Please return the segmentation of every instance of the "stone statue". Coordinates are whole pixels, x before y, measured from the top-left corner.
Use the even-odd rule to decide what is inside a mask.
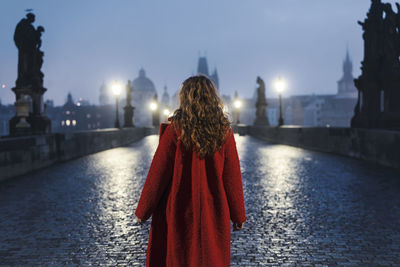
[[[40,69],[43,63],[43,53],[40,49],[42,43],[41,38],[42,32],[44,32],[44,28],[40,25],[36,30],[32,24],[35,20],[35,15],[32,13],[28,13],[25,18],[24,18],[17,24],[14,35],[14,42],[18,49],[18,77],[16,83],[17,87],[43,87],[43,74]]]
[[[257,77],[257,82],[259,86],[257,90],[256,112],[256,118],[254,122],[254,125],[264,126],[268,126],[269,124],[268,117],[267,119],[266,113],[267,103],[265,95],[265,84],[263,80],[259,77]]]
[[[258,76],[257,78],[257,82],[259,85],[258,89],[257,90],[258,95],[256,96],[258,96],[258,100],[264,100],[265,98],[265,84],[263,80]]]
[[[43,79],[44,75],[41,70],[43,64],[43,60],[44,52],[40,50],[42,42],[41,38],[42,34],[44,31],[44,27],[40,26],[39,25],[36,32],[37,38],[37,46],[36,55],[35,59],[36,59],[34,66],[35,64],[35,85],[38,87],[42,87],[43,85]]]
[[[363,22],[358,22],[362,27],[364,31],[363,35],[364,43],[364,60],[362,64],[364,66],[361,68],[367,72],[376,72],[376,65],[378,64],[380,55],[383,53],[382,44],[382,26],[383,6],[380,0],[372,0],[372,4],[370,9],[367,15],[367,19]]]
[[[358,99],[351,122],[351,127],[368,128],[381,128],[400,129],[400,96],[400,5],[396,2],[397,12],[393,11],[391,4],[387,3],[382,3],[381,0],[371,0],[371,7],[364,22],[359,22],[363,29],[364,49],[364,58],[362,64],[362,74],[355,81],[355,85],[358,90]]]
[[[32,13],[28,13],[25,18],[21,19],[15,28],[14,37],[15,44],[18,50],[18,73],[16,82],[16,86],[12,89],[16,95],[16,115],[10,121],[10,135],[25,135],[49,133],[51,130],[51,120],[44,115],[43,104],[43,95],[47,89],[43,87],[43,79],[44,75],[41,71],[44,53],[40,50],[42,43],[41,37],[45,27],[38,26],[36,30],[33,24],[36,16]],[[29,116],[26,116],[26,106],[30,106],[29,111]]]
[[[384,61],[383,67],[387,69],[382,69],[383,75],[386,76],[389,72],[394,71],[393,67],[399,67],[400,43],[400,37],[397,31],[398,24],[397,23],[397,19],[398,15],[393,11],[390,4],[387,3],[383,5],[383,9],[385,13],[385,18],[383,19],[382,44],[383,54],[382,52],[382,57]]]
[[[133,88],[132,83],[129,79],[126,88],[126,105],[124,108],[124,127],[134,127],[133,120],[134,111],[134,107],[131,104],[131,93],[133,92]]]

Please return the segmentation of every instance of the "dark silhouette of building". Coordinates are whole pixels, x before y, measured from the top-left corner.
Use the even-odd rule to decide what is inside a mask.
[[[201,74],[206,76],[209,77],[212,82],[213,82],[217,89],[219,89],[219,79],[217,69],[215,68],[213,73],[211,75],[209,72],[208,64],[207,59],[204,55],[203,57],[199,57],[197,70],[197,74]]]
[[[133,105],[135,108],[135,113],[134,120],[136,126],[152,126],[152,112],[150,109],[150,104],[153,100],[157,92],[156,88],[152,80],[146,76],[145,70],[142,67],[139,71],[139,76],[133,80],[132,84],[133,88],[132,99]]]
[[[354,83],[353,70],[353,65],[351,60],[350,57],[348,49],[347,49],[346,53],[346,57],[343,63],[343,76],[338,82],[338,88],[337,97],[350,98],[356,98],[357,96],[357,90]]]
[[[104,105],[100,106],[90,105],[89,103],[83,104],[86,101],[75,101],[70,93],[67,96],[66,102],[61,106],[50,106],[46,108],[46,113],[52,122],[52,132],[69,132],[108,128],[113,128],[115,117],[115,105]]]

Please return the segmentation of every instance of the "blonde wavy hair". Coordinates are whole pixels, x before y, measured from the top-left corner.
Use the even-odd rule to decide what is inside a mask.
[[[224,141],[227,131],[230,127],[230,123],[227,116],[223,111],[223,104],[214,85],[210,79],[202,75],[190,77],[184,81],[179,92],[180,106],[174,113],[170,119],[173,126],[181,132],[179,138],[186,149],[194,148],[201,159],[210,154],[211,155],[220,149]]]

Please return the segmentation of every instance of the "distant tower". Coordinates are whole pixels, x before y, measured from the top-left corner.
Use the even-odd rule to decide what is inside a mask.
[[[208,77],[209,77],[209,75],[207,59],[206,57],[199,57],[198,64],[197,72],[198,74],[202,74]]]
[[[64,107],[74,107],[75,105],[73,99],[72,94],[69,92],[67,96],[67,99],[64,105]]]
[[[346,57],[343,63],[343,76],[338,82],[338,88],[337,97],[352,98],[356,98],[357,96],[357,90],[354,83],[353,70],[353,66],[352,62],[350,58],[348,49],[347,48]]]
[[[100,88],[99,103],[101,105],[105,105],[110,104],[110,100],[108,92],[107,87],[104,82],[103,83]]]
[[[213,82],[217,89],[219,89],[219,79],[216,67],[212,75],[210,75],[208,65],[207,58],[204,56],[200,56],[198,62],[197,72],[198,76],[200,74],[207,76]]]
[[[215,68],[213,73],[210,77],[211,81],[212,80],[218,90],[219,86],[219,79],[217,71],[217,69]]]
[[[132,84],[133,88],[132,99],[133,106],[135,107],[135,126],[147,127],[152,125],[152,116],[149,108],[154,96],[157,92],[156,88],[153,82],[147,75],[145,70],[142,67],[139,71],[138,77],[133,80]]]
[[[170,97],[167,90],[167,86],[165,84],[164,88],[164,92],[161,99],[161,104],[165,107],[169,107],[170,105]]]

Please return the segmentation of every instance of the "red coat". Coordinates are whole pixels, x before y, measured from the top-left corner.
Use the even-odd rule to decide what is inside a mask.
[[[230,266],[230,220],[235,223],[241,223],[246,220],[240,166],[234,136],[231,128],[227,134],[227,138],[221,149],[212,156],[200,159],[195,151],[184,152],[182,145],[177,139],[178,134],[171,125],[162,124],[160,128],[160,140],[149,170],[135,214],[139,219],[146,220],[152,215],[152,220],[147,251],[147,267],[211,267]]]

